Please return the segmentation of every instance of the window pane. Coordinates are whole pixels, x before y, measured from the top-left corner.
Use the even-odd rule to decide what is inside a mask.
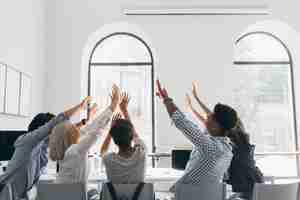
[[[112,36],[106,39],[98,45],[93,55],[92,59],[92,63],[107,63],[115,62],[113,63],[126,62],[124,63],[131,62],[151,62],[151,58],[146,46],[140,41],[137,39],[131,36],[126,35],[122,34],[124,35],[118,35]]]
[[[297,176],[296,160],[296,156],[257,156],[256,158],[256,162],[266,177],[267,176],[286,177],[287,177]]]
[[[289,58],[287,52],[284,47],[280,42],[266,34],[261,34],[257,33],[259,34],[252,34],[247,36],[238,42],[238,43],[235,48],[235,61],[257,62],[262,61],[272,62],[281,61],[285,61],[289,62]]]
[[[131,116],[132,121],[136,127],[137,131],[144,140],[148,148],[148,151],[151,151],[152,143],[152,85],[151,87],[152,79],[152,75],[151,66],[128,66],[124,67],[108,66],[91,66],[91,94],[94,98],[101,109],[103,109],[109,104],[110,100],[109,95],[111,88],[114,83],[120,86],[123,91],[127,91],[131,98],[129,105],[129,112]],[[95,151],[98,152],[99,150],[99,145],[95,145]]]
[[[289,69],[290,65],[276,65],[272,66],[256,65],[239,65],[236,68],[236,77],[243,77],[238,79],[234,91],[234,97],[233,102],[250,135],[251,140],[256,146],[256,152],[290,152],[295,150],[295,141],[293,127],[293,116],[290,79]]]

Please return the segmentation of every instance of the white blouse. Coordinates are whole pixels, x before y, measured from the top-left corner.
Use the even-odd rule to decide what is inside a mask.
[[[90,169],[90,165],[88,161],[88,152],[90,148],[94,145],[101,134],[100,130],[104,128],[110,121],[111,117],[113,113],[109,107],[103,111],[93,122],[85,127],[81,132],[85,135],[78,144],[74,144],[69,147],[65,153],[63,161],[59,161],[59,172],[55,182],[59,183],[86,183],[88,179]]]

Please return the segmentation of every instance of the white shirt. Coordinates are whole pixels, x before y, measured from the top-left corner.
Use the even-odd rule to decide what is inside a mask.
[[[88,161],[88,152],[91,147],[96,143],[98,138],[101,134],[100,129],[103,129],[109,122],[112,116],[112,112],[110,108],[108,108],[98,116],[92,123],[82,130],[86,135],[82,138],[78,144],[74,144],[69,147],[65,153],[63,161],[59,161],[59,172],[56,181],[58,183],[85,183],[87,182],[90,169],[90,165]]]
[[[103,160],[105,167],[108,179],[110,181],[113,183],[125,184],[130,183],[137,183],[144,182],[145,174],[146,158],[147,152],[145,143],[138,137],[135,137],[134,140],[134,153],[128,158],[124,158],[115,153],[109,153],[103,156]]]

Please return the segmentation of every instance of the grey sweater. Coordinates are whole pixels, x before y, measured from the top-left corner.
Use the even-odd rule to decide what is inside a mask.
[[[26,193],[29,186],[33,183],[34,179],[34,174],[33,170],[37,170],[36,165],[36,161],[35,163],[32,156],[34,149],[42,143],[49,135],[53,127],[67,119],[65,115],[62,113],[44,125],[37,129],[25,135],[19,137],[14,144],[15,148],[14,154],[12,158],[8,164],[6,173],[0,176],[0,184],[6,185],[1,192],[0,190],[0,200],[15,200],[26,199]]]

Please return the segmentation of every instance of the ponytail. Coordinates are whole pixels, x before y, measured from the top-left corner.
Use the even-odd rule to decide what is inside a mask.
[[[229,137],[232,143],[237,144],[235,145],[242,144],[250,144],[250,140],[249,135],[250,134],[246,133],[244,126],[240,119],[238,119],[236,127],[235,127],[227,132],[227,137]]]

